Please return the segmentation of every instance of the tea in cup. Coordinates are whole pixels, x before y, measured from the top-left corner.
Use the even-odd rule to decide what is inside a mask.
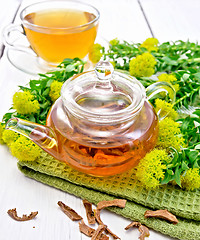
[[[21,51],[25,51],[30,53],[30,49],[10,42],[10,33],[14,31],[19,31],[25,34],[30,44],[31,49],[35,52],[37,56],[45,61],[49,65],[57,65],[66,58],[73,58],[78,57],[82,59],[88,54],[89,50],[94,43],[97,33],[99,18],[100,15],[98,10],[92,6],[84,3],[68,0],[64,1],[60,0],[58,1],[52,0],[54,1],[48,1],[36,3],[28,6],[21,11],[20,15],[22,26],[11,24],[4,31],[4,41],[10,46]]]

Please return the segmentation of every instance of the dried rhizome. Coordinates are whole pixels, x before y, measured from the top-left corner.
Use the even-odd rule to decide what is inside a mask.
[[[127,230],[133,227],[137,227],[141,234],[140,234],[139,238],[140,240],[144,240],[146,236],[147,237],[151,236],[150,235],[149,230],[147,227],[143,225],[139,222],[134,222],[130,223],[126,228],[125,226],[125,230]]]
[[[175,215],[174,215],[167,210],[166,209],[164,210],[157,210],[155,211],[147,210],[144,215],[146,217],[144,218],[154,217],[163,219],[168,221],[174,224],[177,224],[178,222],[178,221]]]
[[[108,240],[109,238],[107,234],[111,235],[113,239],[121,239],[117,235],[112,232],[102,221],[100,215],[101,211],[105,208],[112,207],[116,207],[125,208],[127,200],[122,199],[116,199],[108,201],[100,201],[97,205],[97,207],[94,212],[92,208],[92,203],[86,200],[83,200],[83,204],[85,208],[88,224],[93,224],[98,223],[97,229],[92,228],[84,223],[83,218],[74,210],[59,200],[58,204],[63,212],[73,221],[79,221],[79,228],[80,232],[91,238],[91,240]],[[178,223],[176,216],[171,213],[167,210],[158,210],[154,211],[148,210],[144,212],[144,217],[147,218],[154,217],[163,219],[168,221],[174,224]],[[149,230],[146,226],[142,225],[142,223],[138,222],[132,222],[124,229],[127,230],[136,226],[141,233],[138,239],[143,240],[150,235]],[[18,217],[17,212],[15,208],[8,210],[8,214],[14,219],[18,221],[26,221],[35,218],[38,212],[32,212],[27,217],[24,213],[22,217]]]
[[[97,229],[96,230],[85,224],[81,216],[77,213],[71,208],[60,201],[58,203],[61,209],[70,219],[74,221],[78,221],[81,220],[81,222],[79,222],[79,228],[80,232],[91,238],[91,240],[106,240],[110,238],[105,234],[109,234],[115,239],[120,239],[117,235],[112,232],[102,221],[100,217],[100,211],[105,208],[114,206],[117,207],[124,208],[126,204],[126,200],[122,199],[113,199],[115,200],[107,201],[102,201],[97,204],[97,208],[94,215],[94,211],[92,209],[92,205],[89,201],[85,200],[83,200],[83,202],[86,212],[87,219],[89,224],[94,224],[97,222],[99,225]]]
[[[11,218],[12,217],[14,220],[19,221],[27,221],[32,219],[35,218],[38,213],[38,211],[34,212],[31,212],[31,214],[27,216],[26,214],[23,214],[22,217],[20,217],[17,215],[17,211],[15,207],[14,209],[9,209],[7,212]]]

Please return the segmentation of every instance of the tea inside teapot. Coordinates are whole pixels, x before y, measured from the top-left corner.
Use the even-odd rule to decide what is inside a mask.
[[[44,126],[16,118],[10,120],[7,124],[7,128],[22,134],[31,139],[43,149],[57,159],[65,162],[74,168],[85,173],[97,176],[108,176],[118,174],[128,170],[136,166],[146,153],[152,150],[157,142],[158,134],[158,117],[153,107],[148,101],[144,87],[137,79],[122,73],[114,71],[113,65],[105,61],[97,63],[95,70],[87,72],[74,76],[63,84],[61,96],[53,105],[47,117],[46,126]],[[175,92],[171,84],[158,82],[148,87],[147,94],[151,97],[157,93],[162,91],[169,94],[172,104],[175,98]],[[162,119],[164,116],[159,115]]]
[[[158,134],[158,120],[153,108],[149,102],[145,99],[145,90],[141,84],[131,78],[125,81],[123,73],[114,73],[114,69],[110,63],[104,62],[100,64],[101,69],[103,64],[104,71],[98,69],[98,64],[95,71],[82,74],[74,78],[63,87],[62,92],[62,96],[54,105],[47,119],[47,125],[53,129],[57,133],[59,144],[59,150],[62,156],[62,161],[66,159],[69,164],[81,171],[94,175],[103,176],[112,175],[123,172],[137,165],[140,159],[155,146]]]

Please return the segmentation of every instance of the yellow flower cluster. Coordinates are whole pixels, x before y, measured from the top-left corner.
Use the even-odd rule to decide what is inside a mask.
[[[16,141],[19,137],[20,135],[17,133],[11,130],[4,130],[2,136],[2,138],[5,144],[6,143],[9,147],[12,143],[12,142]]]
[[[136,174],[137,179],[147,188],[155,188],[160,185],[160,179],[161,181],[164,177],[164,170],[166,169],[166,165],[162,163],[165,161],[168,161],[169,159],[167,152],[164,150],[160,150],[155,148],[155,149],[148,153],[147,153],[145,157],[141,160],[136,168],[137,169]]]
[[[116,37],[115,39],[110,40],[109,44],[113,46],[117,45],[118,43],[119,45],[119,41]]]
[[[25,137],[21,135],[16,139],[18,140],[11,142],[9,148],[10,146],[11,153],[20,161],[33,161],[37,159],[40,155],[42,150],[34,143],[32,141]]]
[[[51,99],[53,102],[57,100],[60,96],[60,94],[63,83],[58,81],[53,81],[50,86],[50,90],[49,95]]]
[[[166,117],[166,118],[160,121],[159,124],[159,134],[158,138],[157,147],[165,149],[168,149],[169,147],[173,147],[179,151],[180,151],[181,147],[183,147],[183,149],[186,145],[184,141],[184,139],[181,135],[181,132],[179,124],[170,118]]]
[[[4,124],[0,124],[0,142],[1,144],[5,143],[9,147],[12,154],[21,161],[32,161],[36,160],[37,157],[39,157],[42,151],[34,142],[23,136],[11,130],[6,130]]]
[[[158,98],[155,101],[155,109],[156,113],[158,113],[162,116],[166,116],[172,119],[176,119],[178,115],[178,113],[173,109],[173,105],[165,101]]]
[[[38,112],[40,108],[39,102],[36,99],[35,101],[35,97],[28,91],[23,91],[21,92],[16,92],[13,97],[13,108],[20,114],[33,114]]]
[[[154,38],[147,38],[140,46],[140,48],[144,48],[148,49],[146,50],[150,52],[154,51],[158,51],[158,47],[157,47],[159,42],[158,39]]]
[[[182,187],[188,190],[192,190],[200,188],[200,175],[199,168],[191,168],[189,169],[188,169],[185,175],[186,176],[182,176],[181,181],[181,183]]]
[[[178,89],[179,91],[179,84],[174,84],[177,80],[175,76],[172,74],[168,74],[164,73],[158,76],[158,81],[161,82],[166,82],[171,83],[177,93]]]
[[[100,60],[103,55],[101,51],[103,48],[100,44],[97,43],[93,45],[89,52],[89,60],[93,63],[97,63],[99,60],[100,62]]]
[[[129,69],[130,75],[137,77],[149,77],[154,74],[155,70],[156,61],[154,57],[149,53],[144,53],[140,55],[139,55],[135,58],[132,59],[129,64]]]
[[[1,123],[0,124],[0,144],[4,144],[4,142],[2,136],[3,138],[3,134],[5,127],[5,125]]]

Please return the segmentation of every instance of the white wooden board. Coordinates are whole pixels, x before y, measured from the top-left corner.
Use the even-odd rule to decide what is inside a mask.
[[[198,0],[140,0],[140,1],[155,37],[159,39],[160,42],[170,41],[181,40],[187,41],[188,40],[196,42],[196,41],[200,42],[200,1]]]
[[[0,146],[0,240],[9,240],[13,239],[22,240],[47,240],[85,240],[90,239],[79,233],[78,224],[71,221],[62,213],[57,205],[57,201],[61,200],[73,208],[83,216],[86,223],[85,212],[81,200],[68,194],[25,177],[17,168],[17,160],[11,156],[6,146]],[[161,41],[180,39],[199,39],[200,29],[197,12],[200,6],[200,2],[196,0],[185,1],[175,0],[140,0],[151,27],[156,37]],[[103,38],[110,40],[116,37],[130,41],[138,42],[152,36],[137,0],[85,0],[85,2],[91,3],[99,9],[101,14],[99,33],[99,38]],[[17,85],[25,85],[32,77],[14,68],[8,61],[5,54],[0,61],[0,118],[7,110],[11,106],[13,93],[17,90]],[[124,228],[130,221],[107,211],[104,211],[102,217],[103,221],[108,224],[111,229],[124,240],[138,239],[139,234],[137,230],[131,230],[125,233]],[[7,215],[7,210],[16,207],[20,215],[34,211],[39,211],[38,217],[34,220],[29,222],[16,222]],[[173,239],[155,232],[151,230],[149,240],[171,240]],[[31,0],[24,0],[21,7],[22,8],[34,1]],[[1,9],[5,6],[1,0]],[[19,15],[15,21],[19,23]],[[1,21],[0,28],[4,25]],[[15,4],[17,0],[12,0]]]

